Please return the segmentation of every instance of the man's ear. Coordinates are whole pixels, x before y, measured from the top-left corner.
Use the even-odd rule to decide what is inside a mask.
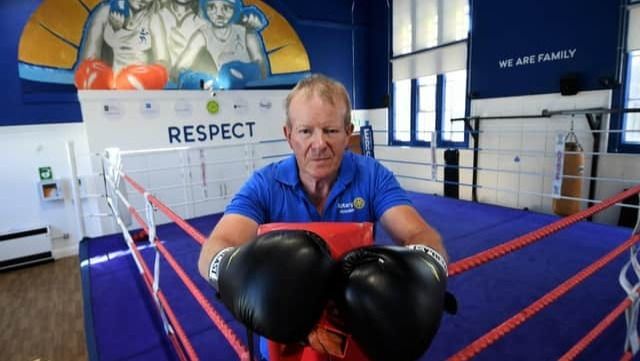
[[[283,133],[286,140],[288,141],[290,140],[291,132],[291,128],[285,124],[283,127]]]
[[[346,132],[349,137],[354,131],[354,127],[353,123],[350,123],[346,128]]]

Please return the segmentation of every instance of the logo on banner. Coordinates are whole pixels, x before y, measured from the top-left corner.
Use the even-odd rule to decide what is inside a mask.
[[[262,109],[267,110],[271,109],[272,105],[272,103],[270,100],[266,99],[261,99],[259,103],[259,107]]]
[[[113,119],[119,119],[123,116],[124,112],[121,107],[121,105],[116,103],[117,102],[111,102],[103,104],[102,109],[103,114],[106,118]]]
[[[143,116],[147,118],[152,118],[156,117],[159,113],[158,107],[155,104],[155,103],[149,100],[144,100],[140,106],[140,111]]]
[[[210,100],[209,102],[208,100],[206,107],[209,114],[217,114],[219,111],[219,103],[215,100]]]
[[[193,109],[191,103],[183,99],[180,99],[175,102],[174,107],[175,114],[182,117],[189,117],[192,115]]]
[[[234,101],[234,106],[233,104],[234,109],[237,114],[243,114],[247,112],[249,108],[248,102],[243,98],[236,98]]]

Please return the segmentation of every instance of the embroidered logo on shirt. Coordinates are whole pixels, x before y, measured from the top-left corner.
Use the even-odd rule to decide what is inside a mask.
[[[354,207],[357,209],[363,209],[365,205],[365,200],[361,197],[356,197],[353,202]]]
[[[337,203],[337,207],[340,213],[342,214],[351,213],[357,210],[364,208],[365,204],[365,200],[361,197],[357,197],[351,202],[349,202]]]

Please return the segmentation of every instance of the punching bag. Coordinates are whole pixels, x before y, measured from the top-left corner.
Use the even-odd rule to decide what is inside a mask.
[[[583,149],[579,142],[575,133],[570,132],[565,139],[564,150],[565,151],[563,165],[563,176],[561,188],[561,196],[566,197],[582,198],[582,187],[584,168],[584,156]],[[559,215],[566,216],[574,214],[580,211],[582,201],[570,199],[558,198],[552,201],[553,212]],[[572,178],[568,178],[565,176],[572,176]]]
[[[444,196],[459,199],[459,153],[458,149],[447,149],[444,153],[445,164],[444,173],[444,177],[445,181],[444,186]]]

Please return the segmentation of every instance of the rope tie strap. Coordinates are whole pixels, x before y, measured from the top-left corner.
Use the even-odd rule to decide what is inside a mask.
[[[249,357],[247,349],[242,343],[239,338],[231,328],[211,305],[207,299],[162,243],[156,234],[155,239],[152,243],[176,273],[185,285],[188,290],[200,305],[208,316],[217,327],[242,361],[248,361]],[[151,204],[161,211],[201,245],[207,239],[199,232],[154,196],[147,193],[147,198]],[[129,205],[128,209],[134,218],[146,232],[150,234],[150,229],[135,208]],[[145,194],[146,190],[139,184],[123,172],[120,171],[122,178],[141,194]]]
[[[624,312],[628,309],[631,304],[630,298],[626,298],[617,306],[586,335],[559,359],[559,361],[567,361],[574,360],[583,351],[612,324]]]
[[[179,323],[169,304],[161,290],[154,290],[154,286],[155,280],[143,259],[124,223],[113,207],[110,196],[107,199],[111,206],[116,222],[120,228],[137,267],[149,292],[153,298],[162,318],[163,327],[168,336],[180,360],[198,360],[198,357],[183,329]],[[115,193],[122,197],[120,191]],[[133,208],[129,204],[129,209]]]
[[[194,228],[172,210],[166,206],[159,200],[153,195],[149,194],[148,198],[151,203],[155,206],[174,222],[184,231],[202,245],[206,241],[206,237]],[[139,184],[130,177],[121,171],[122,177],[137,191],[142,194],[145,194],[145,189]]]
[[[636,327],[629,327],[629,323],[635,325],[637,322],[637,313],[635,323],[629,319],[633,312],[633,308],[637,309],[638,299],[640,299],[640,284],[636,283],[635,285],[628,281],[626,274],[630,265],[637,262],[629,261],[623,267],[620,274],[619,279],[621,285],[629,295],[622,301],[588,333],[560,358],[561,361],[568,361],[573,360],[582,352],[614,322],[622,313],[626,313],[627,323],[627,330],[634,330],[627,333],[625,344],[625,349],[629,354],[633,354],[632,352],[633,344],[638,344],[638,337]],[[637,244],[630,248],[632,255],[632,259],[637,256]],[[634,270],[638,276],[638,271],[634,265]],[[631,339],[634,335],[636,340]]]
[[[625,291],[627,293],[630,305],[625,311],[625,316],[627,331],[625,343],[625,350],[629,350],[634,356],[640,348],[640,344],[638,338],[638,333],[637,322],[638,324],[639,298],[638,291],[640,288],[640,283],[636,281],[640,279],[640,265],[637,258],[639,250],[636,245],[630,249],[630,259],[623,267],[619,276],[619,282],[621,286]],[[630,266],[633,270],[635,274],[636,282],[632,283],[627,276]]]

